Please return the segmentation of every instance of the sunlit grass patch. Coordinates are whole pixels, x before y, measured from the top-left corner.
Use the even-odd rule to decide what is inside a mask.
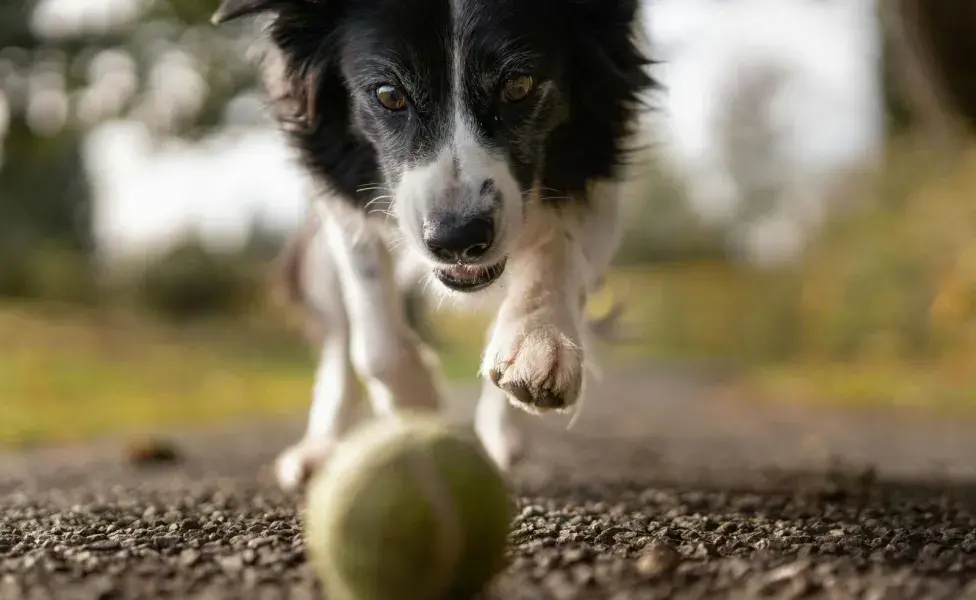
[[[223,322],[208,321],[176,328],[142,315],[72,307],[13,303],[0,305],[0,445],[19,445],[71,440],[185,426],[196,427],[229,420],[303,415],[310,403],[316,354],[301,338],[265,314],[253,324],[246,319]],[[472,378],[476,375],[480,347],[446,348],[441,357],[448,379]]]
[[[202,332],[180,331],[142,321],[108,317],[94,312],[37,310],[5,305],[0,316],[0,444],[17,444],[70,439],[184,424],[199,424],[227,418],[291,413],[308,405],[312,361],[259,353],[256,349],[235,351],[230,339],[212,339]]]
[[[860,410],[919,409],[956,416],[976,417],[976,381],[970,376],[934,365],[888,364],[809,364],[768,367],[753,371],[734,385],[731,391],[739,398],[752,402],[797,403],[806,405]]]

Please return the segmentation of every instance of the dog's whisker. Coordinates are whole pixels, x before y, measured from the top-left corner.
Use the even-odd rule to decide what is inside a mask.
[[[369,182],[357,187],[357,192],[370,191],[380,190],[387,191],[392,191],[390,187],[386,184],[381,182]]]
[[[370,216],[378,215],[382,215],[386,218],[390,217],[389,216],[386,211],[377,209],[378,210],[370,211],[367,214]]]
[[[499,278],[503,271],[502,263],[498,263],[491,266],[489,270],[491,271],[493,278]]]
[[[368,208],[377,202],[384,200],[391,199],[394,197],[391,195],[380,195],[382,196],[377,196],[373,198],[364,205],[365,208]]]
[[[394,230],[394,233],[389,240],[388,247],[390,250],[394,250],[400,247],[407,239],[406,235],[401,232],[397,230]]]
[[[364,208],[366,208],[369,215],[382,214],[384,217],[384,222],[387,223],[392,215],[392,209],[388,208],[379,208],[371,210],[368,210],[371,206],[380,201],[385,200],[390,200],[394,197],[391,195],[382,195],[375,197],[365,204]]]
[[[443,305],[444,299],[446,298],[446,294],[441,294],[438,300],[438,303],[436,309],[437,312],[441,312],[440,311]]]
[[[541,195],[542,192],[560,193],[563,190],[559,190],[552,188],[544,187],[540,187],[527,190],[521,193],[521,197],[524,198],[535,195]]]
[[[434,279],[432,274],[427,274],[423,279],[423,283],[421,289],[421,295],[424,296],[426,295],[431,284],[433,283]]]

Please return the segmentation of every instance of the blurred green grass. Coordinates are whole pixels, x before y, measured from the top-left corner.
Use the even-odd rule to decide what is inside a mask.
[[[73,308],[10,304],[0,307],[0,434],[0,444],[17,445],[67,440],[192,423],[199,424],[235,416],[242,417],[293,412],[307,395],[310,362],[296,357],[276,358],[244,352],[238,336],[214,336],[205,331],[181,330],[137,318]]]
[[[198,426],[234,419],[262,418],[301,414],[309,407],[315,356],[295,332],[283,332],[284,324],[254,317],[258,322],[208,320],[178,327],[144,315],[115,310],[87,309],[75,306],[3,303],[0,312],[0,445],[16,446],[83,439],[102,435],[129,434],[187,425]],[[444,367],[449,379],[476,372],[477,354],[455,352],[444,355]]]
[[[761,368],[751,372],[727,392],[741,399],[756,403],[794,403],[839,409],[874,410],[901,409],[920,409],[924,412],[954,418],[973,418],[976,414],[976,381],[971,374],[944,368],[938,364],[906,363],[848,364],[812,364],[808,363]]]

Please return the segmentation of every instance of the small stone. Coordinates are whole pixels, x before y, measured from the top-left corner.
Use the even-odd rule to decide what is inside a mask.
[[[748,562],[740,558],[732,558],[727,562],[725,567],[730,576],[734,579],[739,579],[746,575],[750,570],[750,566]]]
[[[718,557],[719,554],[715,547],[706,542],[700,542],[695,548],[692,554],[692,558],[701,560]]]
[[[580,562],[585,561],[591,558],[591,553],[585,546],[565,549],[562,554],[563,564],[568,565],[574,564]]]
[[[810,569],[810,563],[802,560],[778,567],[766,575],[760,585],[760,591],[765,594],[777,594],[781,597],[790,599],[802,597],[810,588],[810,583],[805,575]]]
[[[777,568],[770,572],[765,578],[767,582],[776,583],[793,578],[810,569],[810,563],[806,561],[797,561]]]
[[[180,456],[173,444],[167,441],[152,438],[132,440],[125,448],[125,457],[129,463],[139,466],[144,466],[158,464],[168,464],[180,461]]]
[[[225,572],[229,574],[237,574],[244,568],[244,562],[241,556],[234,555],[219,558],[218,563]]]
[[[182,538],[178,536],[156,536],[151,540],[154,546],[159,549],[168,548],[180,543],[182,540]]]
[[[179,564],[184,567],[190,567],[199,562],[201,556],[199,552],[195,550],[189,549],[180,553],[179,560]]]
[[[111,551],[118,550],[121,546],[119,542],[115,540],[100,540],[102,541],[97,541],[90,544],[88,546],[91,550],[100,551]]]
[[[598,535],[594,540],[595,544],[608,545],[613,545],[615,542],[618,535],[628,530],[626,530],[620,527],[609,527]]]
[[[674,547],[667,543],[662,541],[658,541],[651,544],[645,549],[642,554],[637,560],[635,565],[638,572],[646,576],[657,576],[669,573],[675,569],[681,562],[681,555]]]
[[[192,518],[187,518],[180,522],[179,527],[180,531],[186,532],[191,531],[199,530],[201,526],[199,522]]]

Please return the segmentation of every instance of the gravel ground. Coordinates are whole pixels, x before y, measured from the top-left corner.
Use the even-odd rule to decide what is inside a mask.
[[[671,370],[614,377],[596,388],[577,429],[567,433],[561,420],[523,418],[529,450],[513,476],[520,509],[512,530],[512,563],[490,592],[492,600],[704,598],[976,598],[976,474],[976,443],[968,423],[942,421],[905,411],[883,415],[813,412],[797,407],[747,405],[716,393],[708,380]],[[295,497],[280,493],[272,483],[268,466],[275,453],[298,434],[300,422],[282,422],[176,434],[177,459],[140,467],[125,460],[124,445],[110,441],[83,447],[37,450],[0,457],[0,600],[27,598],[74,599],[147,598],[320,598],[313,576],[304,561]]]

